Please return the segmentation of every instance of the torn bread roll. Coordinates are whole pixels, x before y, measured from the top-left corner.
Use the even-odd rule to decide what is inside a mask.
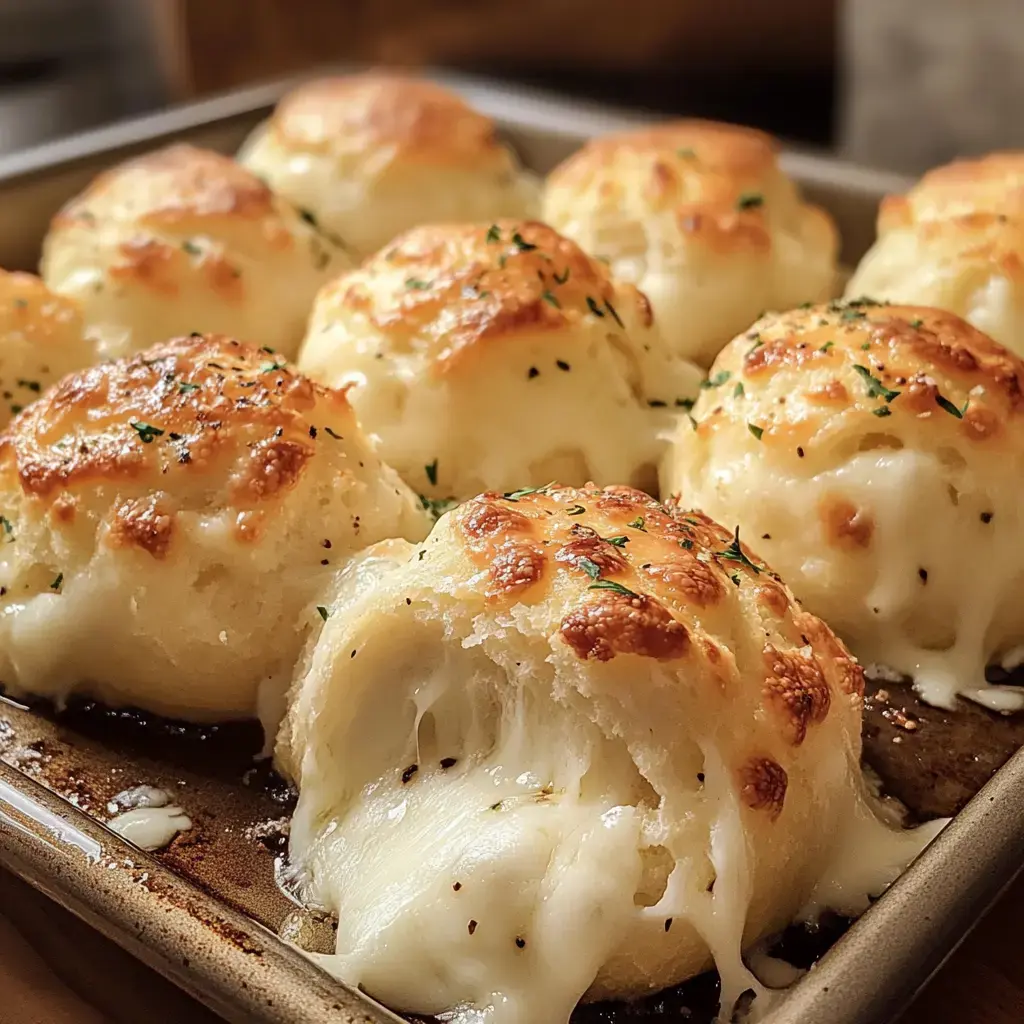
[[[906,304],[931,306],[953,312],[1018,354],[1024,354],[1024,151],[994,153],[979,159],[958,161],[928,172],[907,194],[885,197],[878,216],[878,240],[860,263],[847,288],[848,298],[864,296]]]
[[[424,223],[535,216],[539,206],[539,182],[521,168],[513,152],[499,139],[495,123],[452,92],[427,80],[376,71],[363,74],[318,79],[301,85],[282,99],[268,123],[259,127],[243,147],[239,159],[295,205],[310,211],[325,228],[344,237],[361,255],[369,255],[402,232]]]
[[[193,336],[158,345],[131,359],[99,365],[67,377],[16,418],[0,438],[0,678],[9,693],[38,695],[61,703],[72,693],[198,722],[260,715],[273,731],[293,665],[307,632],[321,624],[315,596],[352,553],[384,537],[422,538],[428,522],[416,498],[370,448],[343,394],[315,385],[256,349],[222,336]]]
[[[103,173],[56,215],[44,242],[41,274],[52,290],[78,301],[99,357],[116,358],[188,332],[221,332],[293,357],[301,339],[312,300],[321,284],[352,264],[339,239],[273,193],[262,181],[227,157],[182,143],[129,160]]]
[[[910,675],[924,700],[951,709],[958,693],[1003,711],[1022,707],[1021,688],[986,684],[985,666],[1005,658],[1017,659],[1024,640],[1024,618],[1015,598],[1024,582],[1024,395],[1024,362],[950,312],[856,301],[766,317],[729,345],[718,358],[690,422],[680,422],[675,445],[661,468],[662,493],[734,520],[781,573],[807,608],[827,620],[860,659]]]
[[[334,387],[344,386],[364,428],[377,439],[382,457],[429,499],[465,498],[484,490],[504,491],[560,479],[572,484],[623,481],[652,488],[671,413],[696,394],[701,374],[693,365],[669,352],[645,298],[635,287],[617,282],[606,267],[546,225],[528,221],[503,220],[475,225],[433,225],[406,233],[354,271],[325,286],[318,297],[298,362],[301,371]]]
[[[337,952],[319,960],[327,969],[397,1010],[498,1024],[565,1024],[578,1000],[633,997],[677,983],[715,964],[721,975],[726,1009],[748,987],[765,994],[739,958],[746,944],[783,927],[807,904],[857,911],[894,876],[936,829],[907,833],[879,824],[865,806],[859,767],[862,671],[827,627],[797,605],[783,583],[733,534],[698,512],[672,512],[631,488],[551,488],[511,496],[481,495],[444,516],[423,545],[379,544],[342,573],[322,634],[304,656],[278,745],[278,767],[300,786],[289,849],[306,899],[338,914]]]
[[[779,167],[774,139],[756,129],[688,119],[594,139],[552,172],[546,184],[543,219],[596,256],[607,258],[616,277],[635,284],[649,297],[666,339],[679,354],[707,367],[725,344],[767,309],[786,309],[803,302],[826,299],[834,293],[839,235],[828,213],[802,199],[796,185]]]

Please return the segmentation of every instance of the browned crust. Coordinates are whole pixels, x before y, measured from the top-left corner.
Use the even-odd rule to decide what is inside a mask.
[[[163,559],[169,550],[175,530],[175,518],[172,512],[166,510],[157,496],[151,495],[145,497],[121,501],[114,509],[110,518],[106,542],[113,547],[138,547],[157,559]]]
[[[515,597],[522,600],[525,592],[543,578],[546,562],[544,550],[532,543],[510,539],[505,541],[497,548],[489,569],[490,584],[488,590],[489,596],[505,598]]]
[[[607,661],[620,654],[635,655],[662,660],[679,659],[689,650],[689,634],[685,626],[673,618],[667,609],[650,596],[629,597],[617,594],[608,594],[572,610],[563,618],[560,628],[561,636],[579,658]]]
[[[848,499],[827,495],[819,502],[818,511],[827,544],[837,547],[852,550],[865,549],[870,546],[875,526],[873,517],[868,510],[858,508]]]
[[[824,720],[828,713],[831,701],[831,693],[821,667],[813,656],[797,651],[781,651],[769,643],[763,648],[767,672],[764,690],[766,700],[780,720],[783,734],[792,745],[800,745],[805,738],[809,726]]]
[[[741,799],[745,806],[755,810],[767,812],[769,820],[774,822],[782,812],[788,785],[788,776],[784,768],[770,757],[751,757],[738,769],[738,778]]]

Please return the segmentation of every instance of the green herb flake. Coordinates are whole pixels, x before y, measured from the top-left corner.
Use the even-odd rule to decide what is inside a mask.
[[[747,425],[748,431],[753,435],[756,440],[761,441],[763,436],[764,428],[748,422]]]
[[[923,326],[924,320],[917,318],[909,322],[909,326],[914,329],[919,329]]]
[[[416,290],[427,290],[431,287],[431,283],[429,282],[414,278],[407,278],[405,283],[406,288]]]
[[[878,397],[882,398],[887,402],[893,401],[901,392],[889,389],[878,379],[871,372],[867,367],[856,363],[852,368],[862,377],[867,389],[867,393],[869,397]]]
[[[545,290],[542,295],[542,299],[557,309],[562,309],[561,304],[557,297],[549,290]]]
[[[527,252],[536,250],[538,246],[524,240],[521,234],[518,231],[513,233],[512,238],[512,242],[520,252]]]
[[[587,296],[586,303],[591,313],[600,318],[604,317],[605,313],[591,296]]]
[[[554,480],[548,483],[539,487],[530,487],[504,493],[503,497],[507,500],[516,501],[525,496],[537,493],[542,493],[554,485]]]
[[[737,382],[734,391],[734,398],[741,398],[745,397],[745,391],[743,382]]]
[[[847,321],[847,322],[866,318],[866,314],[858,309],[845,309],[840,315],[840,321]]]
[[[575,516],[583,514],[586,512],[585,507],[580,504],[575,504],[566,510],[566,515]]]
[[[692,399],[677,398],[674,403],[675,407],[684,409],[688,411],[692,409],[696,401]]]
[[[612,580],[600,580],[589,585],[588,590],[609,590],[613,592],[630,598],[638,599],[642,596]]]
[[[565,284],[568,280],[570,276],[571,268],[567,267],[565,268],[564,275],[560,276],[557,272],[552,275],[556,284],[561,285]]]
[[[757,575],[762,571],[762,567],[758,566],[748,558],[742,549],[739,537],[739,527],[737,526],[734,533],[734,539],[724,551],[716,552],[716,556],[725,560],[741,564],[752,570]]]
[[[188,254],[194,256],[201,255],[203,249],[191,240],[187,240],[182,243],[181,248]]]
[[[162,435],[166,432],[162,429],[141,421],[133,421],[129,425],[137,431],[142,442],[146,444],[150,443],[158,436]]]
[[[638,516],[625,525],[642,532],[646,532],[644,517]]]
[[[322,620],[325,622],[328,620],[330,614],[327,608],[324,606],[317,605],[316,609]]]
[[[871,346],[870,340],[867,342],[863,343],[860,347],[862,351],[866,351],[870,350]]]
[[[691,550],[693,547],[693,541],[690,539],[685,539],[680,542],[681,547],[686,550]]]
[[[819,348],[819,352],[824,353],[828,352],[834,345],[834,341],[830,340],[824,344]]]
[[[576,566],[584,571],[592,579],[596,580],[600,578],[601,572],[600,566],[592,560],[584,556],[580,556],[576,561]]]
[[[486,236],[486,242],[491,244],[500,242],[501,236],[500,230],[497,224],[492,224],[488,230]]]
[[[624,547],[629,542],[629,538],[624,535],[612,536],[614,537],[603,538],[606,542],[618,547]]]
[[[64,574],[60,571],[50,584],[50,589],[59,592],[62,586],[64,578]]]
[[[0,526],[7,537],[9,542],[15,540],[12,523],[4,516],[0,515]]]
[[[281,361],[275,357],[273,360],[262,363],[259,369],[259,373],[272,373],[286,368],[286,362]]]
[[[962,409],[959,408],[939,393],[936,393],[936,404],[946,412],[958,419],[962,419],[969,405],[969,399],[965,403]]]
[[[437,482],[438,459],[436,457],[432,463],[425,466],[424,469],[430,484],[436,486]]]
[[[718,387],[726,383],[731,377],[731,371],[723,370],[711,377],[701,382],[700,387],[705,390]]]
[[[764,205],[764,196],[760,193],[743,193],[737,201],[737,208],[740,210],[747,210],[759,208]]]
[[[178,388],[180,394],[186,394],[200,389],[200,385],[195,383],[187,382],[180,382]]]
[[[891,415],[891,409],[887,405],[876,408],[872,412],[872,414],[877,417],[882,418],[887,417]]]
[[[459,501],[455,497],[451,497],[440,499],[431,499],[424,495],[420,494],[419,499],[424,510],[428,511],[435,521],[439,519],[442,515],[458,505]]]

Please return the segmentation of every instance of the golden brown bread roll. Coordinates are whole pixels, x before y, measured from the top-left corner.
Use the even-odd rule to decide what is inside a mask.
[[[273,193],[264,183],[227,157],[181,143],[128,161],[105,172],[58,213],[45,240],[40,272],[51,289],[78,301],[100,356],[115,358],[190,331],[220,332],[294,356],[315,294],[321,284],[352,264],[337,238]]]
[[[313,384],[262,352],[221,336],[193,336],[164,343],[130,359],[107,363],[68,376],[12,422],[0,438],[0,676],[9,692],[41,695],[60,702],[76,691],[115,705],[130,705],[199,722],[261,714],[271,729],[304,635],[321,621],[316,609],[318,591],[354,551],[388,536],[422,537],[428,526],[417,499],[370,449],[343,394]]]
[[[681,355],[707,367],[725,343],[767,309],[782,309],[833,295],[838,239],[832,219],[821,209],[803,201],[793,181],[779,169],[774,139],[756,129],[689,119],[597,138],[553,171],[546,184],[543,218],[591,253],[609,259],[614,275],[641,288],[649,297],[667,342]]]
[[[396,1009],[495,1023],[565,1024],[577,1000],[639,995],[680,981],[715,963],[723,979],[726,1007],[747,987],[763,991],[740,961],[740,947],[784,926],[807,901],[856,911],[899,870],[935,828],[908,835],[880,825],[864,805],[859,768],[862,671],[825,624],[799,607],[786,587],[735,535],[698,512],[670,512],[638,490],[553,488],[474,498],[442,518],[423,545],[379,544],[342,572],[323,632],[306,650],[278,745],[278,766],[299,784],[300,797],[291,832],[291,855],[308,899],[338,913],[337,950],[323,966]]]
[[[809,609],[825,618],[860,658],[912,675],[925,700],[950,708],[957,691],[998,709],[1021,707],[1020,688],[986,686],[984,671],[988,662],[1009,656],[1024,642],[1024,622],[1015,596],[1024,582],[1024,395],[1024,362],[956,316],[931,309],[853,301],[765,317],[721,352],[690,422],[680,423],[674,451],[666,457],[661,477],[663,495],[681,492],[683,502],[735,520],[783,575]]]
[[[632,286],[617,283],[606,266],[545,225],[527,221],[501,220],[477,225],[433,225],[407,232],[355,271],[326,286],[318,297],[299,359],[300,370],[332,386],[344,386],[364,428],[378,439],[381,456],[421,493],[439,499],[548,483],[556,477],[571,483],[626,481],[652,487],[662,434],[670,428],[669,410],[695,396],[700,375],[693,365],[669,352],[644,296]]]
[[[878,217],[878,240],[862,260],[848,286],[847,297],[867,296],[896,302],[937,307],[956,314],[1019,354],[1024,353],[1024,151],[994,153],[981,159],[958,161],[928,172],[905,196],[890,196],[883,200]]]
[[[255,131],[240,153],[242,162],[288,199],[313,213],[325,228],[342,236],[362,255],[370,255],[399,233],[424,223],[535,216],[539,205],[539,186],[531,175],[521,170],[512,151],[499,139],[494,121],[471,108],[461,97],[429,81],[378,71],[311,81],[297,88],[281,101],[269,122]]]

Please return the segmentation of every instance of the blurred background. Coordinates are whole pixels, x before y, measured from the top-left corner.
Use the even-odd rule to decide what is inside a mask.
[[[951,157],[1003,146],[1024,146],[1024,119],[1018,114],[1024,93],[1024,3],[1017,0],[652,0],[268,0],[0,0],[0,153],[79,129],[335,61],[352,60],[416,66],[443,65],[612,103],[675,114],[695,114],[755,124],[797,141],[828,148],[865,163],[914,173]]]

